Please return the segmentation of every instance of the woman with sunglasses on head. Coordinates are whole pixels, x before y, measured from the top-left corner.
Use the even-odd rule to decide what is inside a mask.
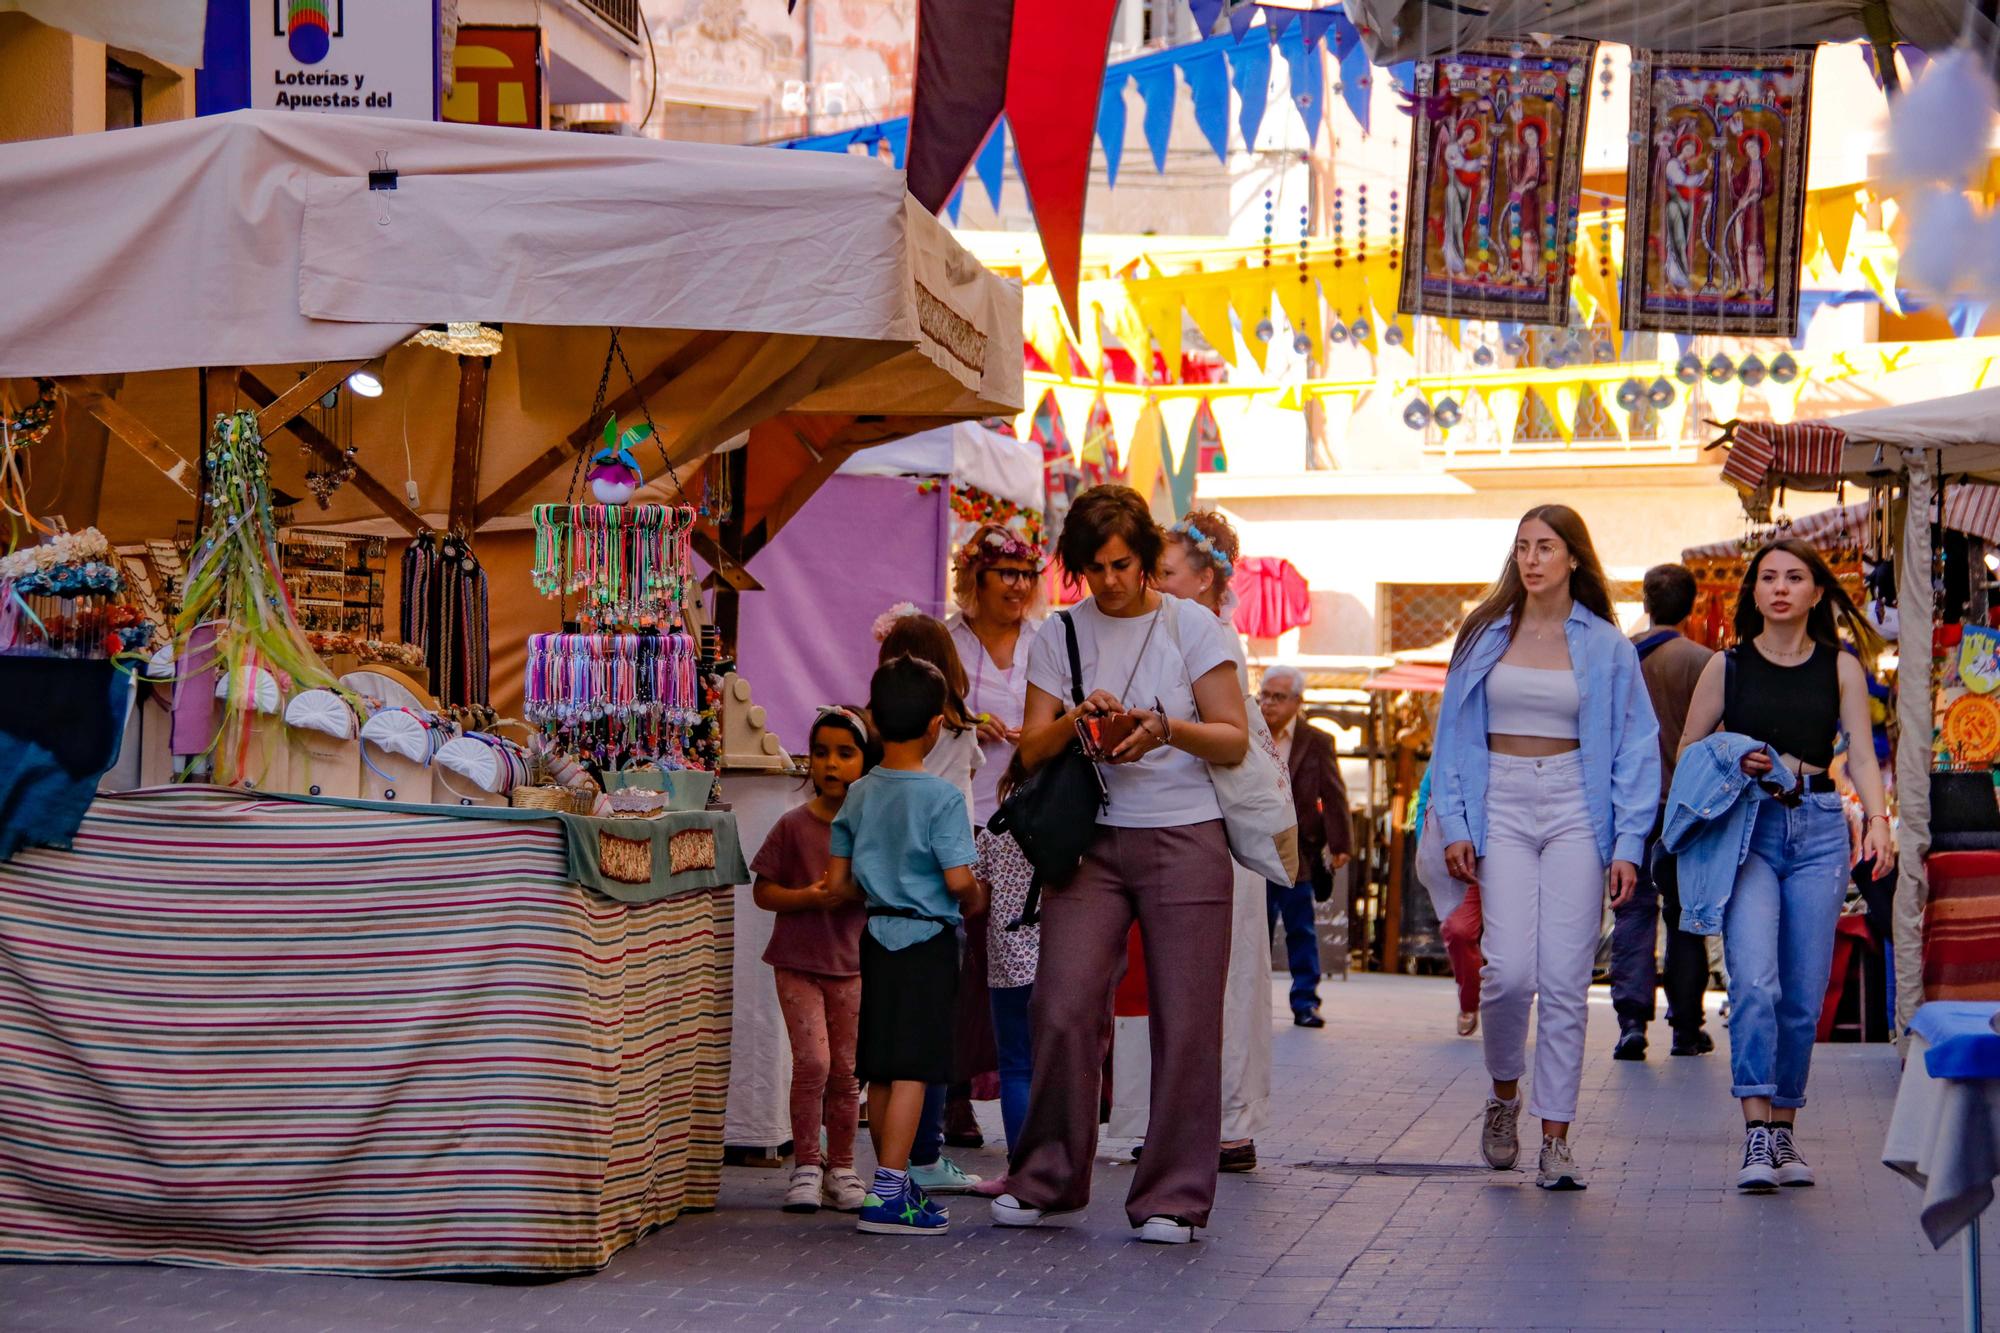
[[[1719,911],[1729,980],[1732,1094],[1741,1100],[1747,1131],[1738,1187],[1754,1193],[1815,1182],[1793,1139],[1830,972],[1837,923],[1853,861],[1848,824],[1828,770],[1842,732],[1847,738],[1848,774],[1867,816],[1860,854],[1879,872],[1894,855],[1883,782],[1873,745],[1867,676],[1860,658],[1842,647],[1843,629],[1860,652],[1872,655],[1881,641],[1814,548],[1799,539],[1779,539],[1759,550],[1747,569],[1735,613],[1736,646],[1704,668],[1689,707],[1682,751],[1721,731],[1762,743],[1740,759],[1741,771],[1755,783],[1748,841]],[[1712,914],[1713,908],[1683,891],[1683,920]],[[1775,752],[1791,777],[1775,778],[1770,752]]]
[[[1500,579],[1464,622],[1450,663],[1435,736],[1429,820],[1438,821],[1448,874],[1480,892],[1483,918],[1480,1008],[1486,1064],[1492,1083],[1482,1134],[1482,1153],[1494,1170],[1511,1170],[1518,1159],[1519,1092],[1531,1009],[1539,1009],[1530,1112],[1543,1122],[1537,1185],[1554,1191],[1584,1188],[1568,1143],[1580,1081],[1592,964],[1598,945],[1607,886],[1615,908],[1635,892],[1638,858],[1656,817],[1659,788],[1658,728],[1634,647],[1615,623],[1604,574],[1581,517],[1563,505],[1544,505],[1525,514]]]

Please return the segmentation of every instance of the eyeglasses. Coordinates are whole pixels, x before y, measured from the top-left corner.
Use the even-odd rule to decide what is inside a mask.
[[[1005,568],[993,568],[986,571],[1005,584],[1012,586],[1031,586],[1040,576],[1040,571],[1033,569]]]
[[[1278,704],[1288,702],[1300,697],[1288,692],[1280,692],[1269,690],[1262,690],[1257,696],[1260,703]]]

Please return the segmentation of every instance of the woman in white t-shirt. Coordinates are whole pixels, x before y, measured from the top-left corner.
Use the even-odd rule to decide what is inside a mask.
[[[1237,679],[1232,635],[1213,614],[1152,587],[1165,538],[1142,497],[1129,488],[1106,486],[1080,494],[1066,519],[1057,554],[1065,574],[1088,585],[1092,596],[1043,628],[1031,656],[1020,758],[1030,773],[1064,751],[1081,720],[1129,715],[1133,726],[1101,769],[1108,794],[1098,839],[1071,880],[1049,888],[1042,906],[1042,949],[1032,1007],[1035,1074],[1021,1142],[1011,1146],[1008,1189],[992,1206],[997,1225],[1034,1226],[1086,1205],[1097,1135],[1101,1072],[1114,988],[1134,919],[1141,924],[1148,974],[1154,1074],[1148,1143],[1127,1199],[1127,1217],[1146,1242],[1185,1243],[1207,1221],[1215,1190],[1220,1136],[1220,1045],[1231,927],[1232,873],[1221,808],[1206,765],[1241,763],[1249,744],[1246,704]],[[1065,620],[1074,626],[1086,702],[1074,708]]]
[[[1272,1053],[1271,1008],[1271,963],[1266,881],[1262,874],[1233,863],[1233,913],[1222,1053],[1222,1135],[1220,1169],[1244,1173],[1257,1167],[1255,1138],[1268,1123]],[[1230,587],[1240,551],[1238,535],[1225,516],[1212,510],[1194,510],[1169,531],[1155,584],[1164,592],[1193,601],[1207,609],[1228,627],[1240,687],[1248,697],[1249,688],[1246,655],[1233,625],[1234,598]],[[1115,1069],[1125,1065],[1122,1047]]]

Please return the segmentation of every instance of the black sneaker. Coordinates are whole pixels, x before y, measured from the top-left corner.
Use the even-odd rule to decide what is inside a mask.
[[[1326,1022],[1317,1011],[1295,1012],[1294,1021],[1295,1026],[1310,1029],[1322,1029],[1326,1027]]]
[[[1775,1167],[1771,1134],[1766,1126],[1746,1127],[1743,1161],[1736,1178],[1736,1185],[1740,1190],[1756,1193],[1774,1192],[1780,1186]]]
[[[1613,1052],[1613,1059],[1625,1061],[1642,1061],[1646,1059],[1648,1043],[1644,1030],[1636,1027],[1624,1030],[1619,1037]]]
[[[1247,1173],[1256,1170],[1258,1164],[1255,1144],[1253,1142],[1235,1146],[1223,1147],[1220,1151],[1218,1170],[1223,1173]],[[1137,1160],[1138,1150],[1134,1150],[1134,1159]]]
[[[1784,1187],[1810,1187],[1816,1183],[1813,1171],[1796,1149],[1790,1125],[1779,1124],[1771,1127],[1769,1131],[1775,1176],[1778,1184]]]
[[[1672,1056],[1697,1056],[1709,1054],[1714,1051],[1714,1041],[1702,1028],[1694,1029],[1679,1029],[1675,1031],[1671,1052]]]

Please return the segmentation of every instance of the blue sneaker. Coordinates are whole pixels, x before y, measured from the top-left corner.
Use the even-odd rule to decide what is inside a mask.
[[[949,1229],[949,1215],[919,1188],[911,1186],[893,1201],[886,1202],[871,1191],[858,1216],[857,1231],[870,1234],[887,1234],[942,1235]]]

